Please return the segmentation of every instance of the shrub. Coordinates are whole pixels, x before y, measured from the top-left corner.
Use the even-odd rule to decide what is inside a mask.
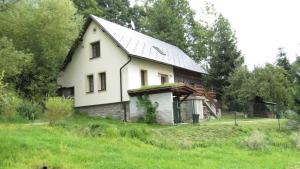
[[[28,120],[35,120],[39,114],[41,114],[43,112],[43,108],[40,104],[33,102],[27,101],[29,100],[25,100],[17,107],[17,111],[20,116]]]
[[[66,98],[62,97],[48,97],[45,102],[45,109],[46,107],[45,117],[49,120],[50,124],[53,124],[60,120],[62,120],[72,115],[74,110],[73,109],[73,100],[71,99]]]
[[[300,149],[300,133],[298,132],[296,132],[292,134],[291,138],[292,142],[299,151]]]
[[[5,95],[4,90],[6,85],[4,84],[3,80],[4,76],[4,72],[3,71],[0,75],[0,115],[3,111],[4,105],[4,97]]]
[[[22,99],[21,99],[18,97],[12,94],[8,94],[3,97],[2,112],[2,116],[7,119],[10,120],[16,118],[17,114],[17,107],[22,103]]]
[[[147,95],[143,95],[145,96],[140,96],[138,97],[137,106],[139,108],[141,108],[145,110],[145,117],[144,119],[146,123],[156,123],[156,112],[158,107],[158,103],[157,102],[153,103],[149,100],[149,96]]]
[[[288,120],[288,122],[286,124],[286,128],[289,130],[300,130],[300,121],[294,120]]]
[[[104,132],[104,127],[102,125],[93,123],[89,123],[87,127],[83,128],[83,130],[80,130],[80,134],[82,134],[86,136],[90,136],[95,137],[102,136]]]
[[[255,132],[252,132],[250,136],[245,140],[247,147],[251,149],[261,149],[265,148],[267,144],[266,143],[265,135],[262,133],[258,131],[253,131]]]

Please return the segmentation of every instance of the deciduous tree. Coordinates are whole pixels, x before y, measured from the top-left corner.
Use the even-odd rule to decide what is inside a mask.
[[[81,20],[76,14],[76,9],[70,0],[26,0],[22,1],[19,1],[11,6],[11,8],[0,13],[0,36],[5,36],[12,40],[17,51],[25,51],[33,54],[33,68],[31,72],[23,73],[21,78],[25,83],[18,84],[18,85],[25,96],[29,97],[33,97],[34,95],[42,97],[50,93],[54,93],[56,89],[56,79],[60,66],[72,42],[78,34]]]

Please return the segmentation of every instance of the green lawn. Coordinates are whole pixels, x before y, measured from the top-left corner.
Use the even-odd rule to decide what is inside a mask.
[[[195,168],[212,169],[216,168],[221,169],[248,169],[246,168],[263,169],[300,168],[300,151],[295,149],[290,140],[291,132],[284,129],[281,131],[277,131],[277,121],[268,119],[256,119],[239,121],[239,127],[234,127],[232,119],[218,120],[208,122],[204,122],[199,125],[191,125],[169,126],[149,125],[137,123],[123,123],[118,121],[107,119],[86,117],[82,115],[76,115],[65,122],[55,126],[51,127],[45,124],[21,123],[12,123],[0,122],[0,168],[27,169],[38,168],[45,164],[49,167],[58,169],[109,168],[168,168],[172,169]],[[268,146],[262,150],[251,150],[244,145],[244,140],[253,130],[258,130],[264,133],[267,137]]]

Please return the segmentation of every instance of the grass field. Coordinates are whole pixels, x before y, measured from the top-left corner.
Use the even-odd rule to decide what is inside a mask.
[[[82,115],[76,115],[67,121],[52,127],[42,123],[15,122],[17,123],[0,122],[0,168],[25,169],[39,168],[44,164],[50,168],[63,169],[106,168],[104,169],[117,168],[162,168],[179,169],[192,168],[215,169],[245,169],[249,168],[258,169],[293,169],[300,168],[300,151],[295,149],[290,140],[291,132],[286,130],[278,131],[277,124],[277,120],[265,119],[252,119],[239,121],[239,126],[234,126],[231,118],[204,122],[199,125],[190,125],[169,126],[149,125],[138,123],[125,123],[118,121],[107,119],[86,117]],[[258,150],[252,150],[246,147],[244,141],[254,130],[258,130],[266,135],[267,145],[264,149]],[[282,121],[283,125],[286,121]]]

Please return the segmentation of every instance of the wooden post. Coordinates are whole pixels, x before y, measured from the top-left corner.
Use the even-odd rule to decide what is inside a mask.
[[[237,112],[235,110],[235,126],[238,126],[237,121]]]

